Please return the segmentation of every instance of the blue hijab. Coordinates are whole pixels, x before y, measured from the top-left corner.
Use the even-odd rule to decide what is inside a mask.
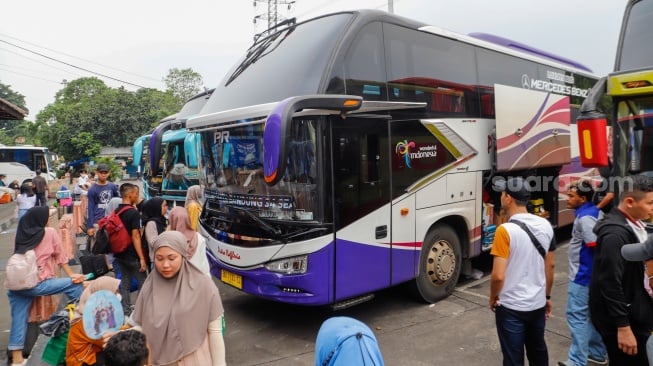
[[[316,341],[315,360],[315,366],[333,366],[346,365],[383,366],[384,362],[375,337],[370,328],[363,323],[355,319],[348,317],[332,317],[323,322],[318,333]]]

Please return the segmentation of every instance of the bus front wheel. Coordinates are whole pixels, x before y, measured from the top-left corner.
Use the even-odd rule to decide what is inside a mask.
[[[462,261],[462,256],[459,238],[451,227],[447,225],[438,225],[431,229],[427,235],[423,243],[420,256],[419,271],[416,281],[417,290],[421,298],[426,302],[433,303],[450,295],[454,290],[460,274]]]

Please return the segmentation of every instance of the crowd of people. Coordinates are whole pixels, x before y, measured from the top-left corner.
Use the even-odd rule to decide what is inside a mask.
[[[568,250],[569,276],[567,295],[566,316],[572,342],[566,360],[557,362],[559,366],[578,366],[590,364],[633,365],[653,365],[653,286],[653,235],[647,235],[645,222],[653,217],[653,178],[641,175],[622,177],[618,198],[607,213],[603,212],[615,195],[611,194],[596,201],[593,185],[586,181],[575,182],[568,187],[568,207],[576,211]],[[554,275],[555,238],[550,222],[526,211],[531,194],[530,186],[521,178],[515,177],[495,182],[494,190],[501,193],[501,205],[509,219],[496,230],[491,254],[494,256],[489,303],[490,309],[495,312],[496,326],[503,357],[503,365],[524,365],[526,357],[529,365],[549,365],[549,357],[544,335],[546,322],[552,311],[551,291]]]
[[[168,208],[166,201],[159,197],[143,200],[138,185],[127,182],[118,186],[109,180],[109,166],[100,163],[96,168],[94,181],[83,170],[74,189],[86,202],[87,211],[82,226],[91,243],[99,228],[98,223],[102,218],[127,207],[119,216],[131,236],[132,243],[125,251],[108,255],[115,272],[92,279],[73,271],[69,265],[69,259],[57,230],[47,226],[50,211],[47,205],[41,206],[32,185],[23,185],[17,198],[18,227],[15,242],[15,253],[24,253],[32,248],[36,253],[40,280],[34,288],[7,291],[10,302],[12,321],[8,348],[11,365],[26,365],[24,350],[30,303],[41,296],[64,294],[67,300],[76,304],[67,335],[65,362],[67,366],[105,365],[109,366],[176,365],[226,365],[226,354],[223,336],[225,329],[224,310],[218,289],[212,279],[206,252],[206,240],[197,231],[197,221],[201,212],[202,189],[198,186],[189,187],[185,207]],[[344,317],[334,317],[324,322],[318,333],[315,361],[320,365],[348,365],[356,359],[367,365],[384,365],[374,334],[366,325],[355,319]],[[84,313],[93,310],[90,299],[99,292],[107,293],[120,303],[125,321],[118,327],[96,328],[90,332],[84,322]],[[57,265],[66,276],[58,277],[56,269]],[[103,313],[102,318],[106,322],[108,315]]]

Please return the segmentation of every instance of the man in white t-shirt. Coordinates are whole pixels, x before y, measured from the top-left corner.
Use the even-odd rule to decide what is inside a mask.
[[[553,282],[555,257],[554,258],[555,243],[552,225],[547,220],[536,215],[528,213],[527,204],[531,196],[531,188],[522,177],[511,177],[506,180],[498,178],[493,181],[493,189],[501,194],[501,207],[509,217],[509,221],[499,226],[496,231],[491,253],[494,257],[489,304],[491,310],[495,312],[496,327],[504,359],[503,365],[524,365],[525,348],[530,366],[548,365],[548,349],[544,338],[545,322],[551,313],[552,307],[550,296]]]

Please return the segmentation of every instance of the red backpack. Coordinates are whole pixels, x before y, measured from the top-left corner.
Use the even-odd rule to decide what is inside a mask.
[[[111,214],[102,218],[98,222],[99,229],[98,233],[100,237],[106,234],[109,244],[109,251],[116,254],[121,253],[127,249],[132,243],[131,233],[129,233],[120,217],[120,215],[130,209],[136,209],[131,206],[125,206],[117,211],[114,210]]]

